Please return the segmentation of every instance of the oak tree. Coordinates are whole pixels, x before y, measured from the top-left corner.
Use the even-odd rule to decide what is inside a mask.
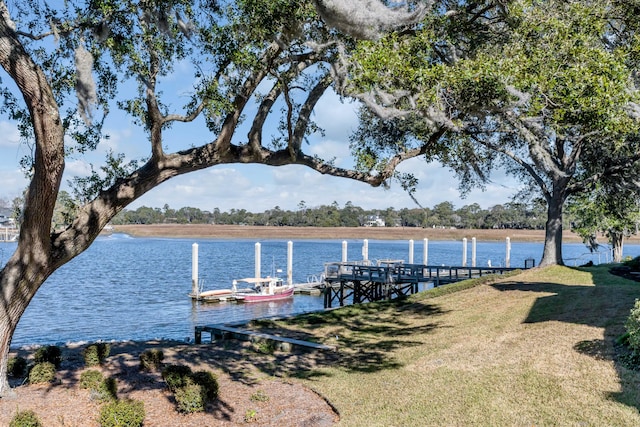
[[[635,82],[638,44],[633,13],[619,13],[622,2],[602,1],[513,1],[450,2],[452,9],[438,9],[415,31],[392,34],[380,40],[361,45],[350,69],[351,79],[344,84],[377,113],[375,118],[365,111],[363,123],[378,123],[373,132],[368,125],[357,140],[362,165],[387,165],[395,158],[413,153],[443,162],[460,174],[462,190],[487,181],[492,170],[499,167],[518,177],[533,196],[542,196],[547,204],[545,244],[540,265],[562,264],[563,206],[569,196],[589,189],[601,176],[619,172],[621,161],[628,166],[636,164],[639,158],[635,153],[587,173],[586,164],[600,161],[595,154],[604,147],[608,153],[618,152],[638,130],[638,92]],[[424,143],[435,136],[447,150],[428,151]]]
[[[21,211],[21,230],[17,248],[0,273],[0,395],[8,394],[7,365],[9,346],[20,317],[44,281],[61,266],[88,248],[104,227],[117,213],[148,191],[175,176],[227,163],[256,163],[274,166],[300,164],[322,173],[381,185],[390,175],[341,169],[303,150],[307,137],[317,129],[311,118],[316,103],[334,84],[336,72],[341,66],[339,58],[356,44],[353,36],[377,36],[381,31],[413,24],[423,16],[424,5],[388,9],[380,2],[375,10],[364,7],[369,1],[344,2],[333,0],[300,1],[278,0],[203,1],[193,0],[70,0],[63,2],[28,1],[0,2],[0,64],[5,74],[0,87],[3,112],[16,123],[32,153],[21,162],[31,178]],[[106,112],[115,107],[122,109],[146,131],[149,147],[148,158],[128,161],[120,153],[113,153],[88,176],[75,179],[77,204],[64,219],[65,227],[51,227],[66,160],[94,150],[101,140]],[[192,123],[202,119],[210,131],[211,141],[195,147],[190,141],[171,153],[165,147],[165,130],[176,124]],[[193,81],[183,106],[164,96],[168,77],[178,75],[186,82]],[[268,122],[281,123],[276,134],[267,133]],[[179,74],[178,65],[189,64],[192,75]],[[358,9],[356,26],[350,24],[353,5]],[[237,134],[242,122],[247,123],[246,135]]]

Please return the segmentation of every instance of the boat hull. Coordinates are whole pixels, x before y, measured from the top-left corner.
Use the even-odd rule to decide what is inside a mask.
[[[286,299],[293,297],[294,293],[294,288],[292,287],[284,291],[271,294],[255,293],[237,293],[236,296],[237,300],[243,302],[247,303],[264,302],[281,300]]]

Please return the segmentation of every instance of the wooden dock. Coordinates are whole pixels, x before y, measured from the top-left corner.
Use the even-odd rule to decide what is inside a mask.
[[[254,342],[265,342],[275,344],[276,348],[281,351],[304,350],[315,350],[336,351],[335,347],[318,343],[269,334],[254,331],[246,330],[224,325],[210,325],[206,326],[195,326],[195,344],[202,344],[202,333],[209,333],[212,341],[218,339],[237,339]]]
[[[0,242],[16,242],[19,236],[19,230],[15,228],[5,227],[0,227]]]
[[[469,279],[488,275],[503,274],[518,268],[488,267],[431,266],[416,264],[405,264],[400,261],[389,260],[379,262],[378,265],[369,265],[362,263],[326,263],[325,271],[324,308],[331,308],[336,301],[339,306],[345,305],[346,301],[351,300],[354,304],[389,299],[406,296],[418,292],[420,284],[433,283],[434,287]],[[534,267],[531,263],[524,268]]]

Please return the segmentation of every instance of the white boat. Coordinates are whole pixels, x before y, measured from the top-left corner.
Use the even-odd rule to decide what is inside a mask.
[[[234,301],[234,293],[235,289],[218,289],[203,291],[204,284],[204,280],[202,278],[199,282],[197,292],[195,293],[190,293],[189,295],[192,299],[196,301],[207,302],[219,302]]]
[[[282,279],[275,277],[271,277],[267,276],[266,278],[247,278],[234,280],[232,288],[235,299],[240,302],[260,302],[281,300],[293,297],[294,293],[294,285],[284,284]],[[252,287],[246,290],[238,291],[237,287],[239,283],[250,285]]]

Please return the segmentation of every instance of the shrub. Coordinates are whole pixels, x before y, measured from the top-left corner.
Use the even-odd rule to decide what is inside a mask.
[[[112,400],[117,400],[117,384],[115,378],[108,377],[103,380],[100,384],[98,389],[94,393],[96,399],[101,401]]]
[[[38,348],[34,354],[34,359],[35,363],[49,362],[53,364],[57,368],[59,368],[62,360],[61,353],[62,353],[60,348],[56,346],[45,346]]]
[[[636,299],[634,306],[631,310],[630,314],[625,323],[625,325],[628,335],[628,344],[631,349],[635,352],[640,352],[640,300]]]
[[[186,413],[201,412],[205,410],[206,401],[202,386],[195,384],[189,384],[179,388],[173,393],[176,400],[178,412]]]
[[[192,371],[188,366],[182,365],[167,365],[162,371],[162,376],[170,390],[175,393],[176,390],[187,385],[189,375],[191,375]]]
[[[21,377],[25,373],[27,365],[27,360],[22,357],[13,357],[8,360],[8,374],[13,377]]]
[[[102,373],[96,370],[87,370],[81,374],[79,384],[80,388],[84,389],[97,390],[104,379]]]
[[[160,369],[162,365],[162,361],[164,357],[162,350],[156,349],[147,350],[140,354],[140,368],[144,371],[150,372],[151,371],[156,371]]]
[[[245,413],[244,419],[245,423],[252,423],[256,421],[257,419],[257,411],[253,409],[248,409]]]
[[[105,405],[101,408],[99,421],[101,427],[139,427],[143,425],[145,415],[144,404],[142,401],[130,400],[116,400]]]
[[[623,264],[628,267],[632,270],[635,271],[639,271],[640,269],[640,256],[634,258],[625,260]]]
[[[168,387],[174,394],[176,401],[178,411],[188,413],[204,411],[207,403],[214,401],[218,396],[219,388],[216,376],[209,372],[203,371],[192,372],[188,366],[180,365],[168,365],[162,372],[163,377]]]
[[[43,426],[37,415],[31,410],[27,410],[25,411],[19,411],[13,418],[9,423],[9,427],[41,427]]]
[[[202,389],[203,394],[207,402],[214,401],[218,396],[219,388],[216,376],[210,372],[206,371],[197,371],[190,376],[190,378],[195,384],[199,385]]]
[[[117,385],[115,379],[111,378],[104,378],[100,372],[95,370],[89,370],[82,373],[80,379],[80,387],[84,389],[89,389],[92,393],[92,397],[99,401],[114,400],[117,398]]]
[[[109,355],[111,349],[110,344],[106,343],[96,343],[90,345],[83,350],[83,355],[86,366],[96,366],[101,365],[104,361]]]
[[[265,402],[269,401],[269,396],[262,390],[258,390],[249,398],[253,401],[260,402]]]
[[[29,382],[32,384],[36,384],[49,382],[53,382],[55,379],[55,365],[50,362],[41,362],[34,365],[29,374]]]
[[[277,345],[275,342],[267,340],[260,340],[253,343],[252,348],[256,353],[270,355],[274,353],[277,349]]]

